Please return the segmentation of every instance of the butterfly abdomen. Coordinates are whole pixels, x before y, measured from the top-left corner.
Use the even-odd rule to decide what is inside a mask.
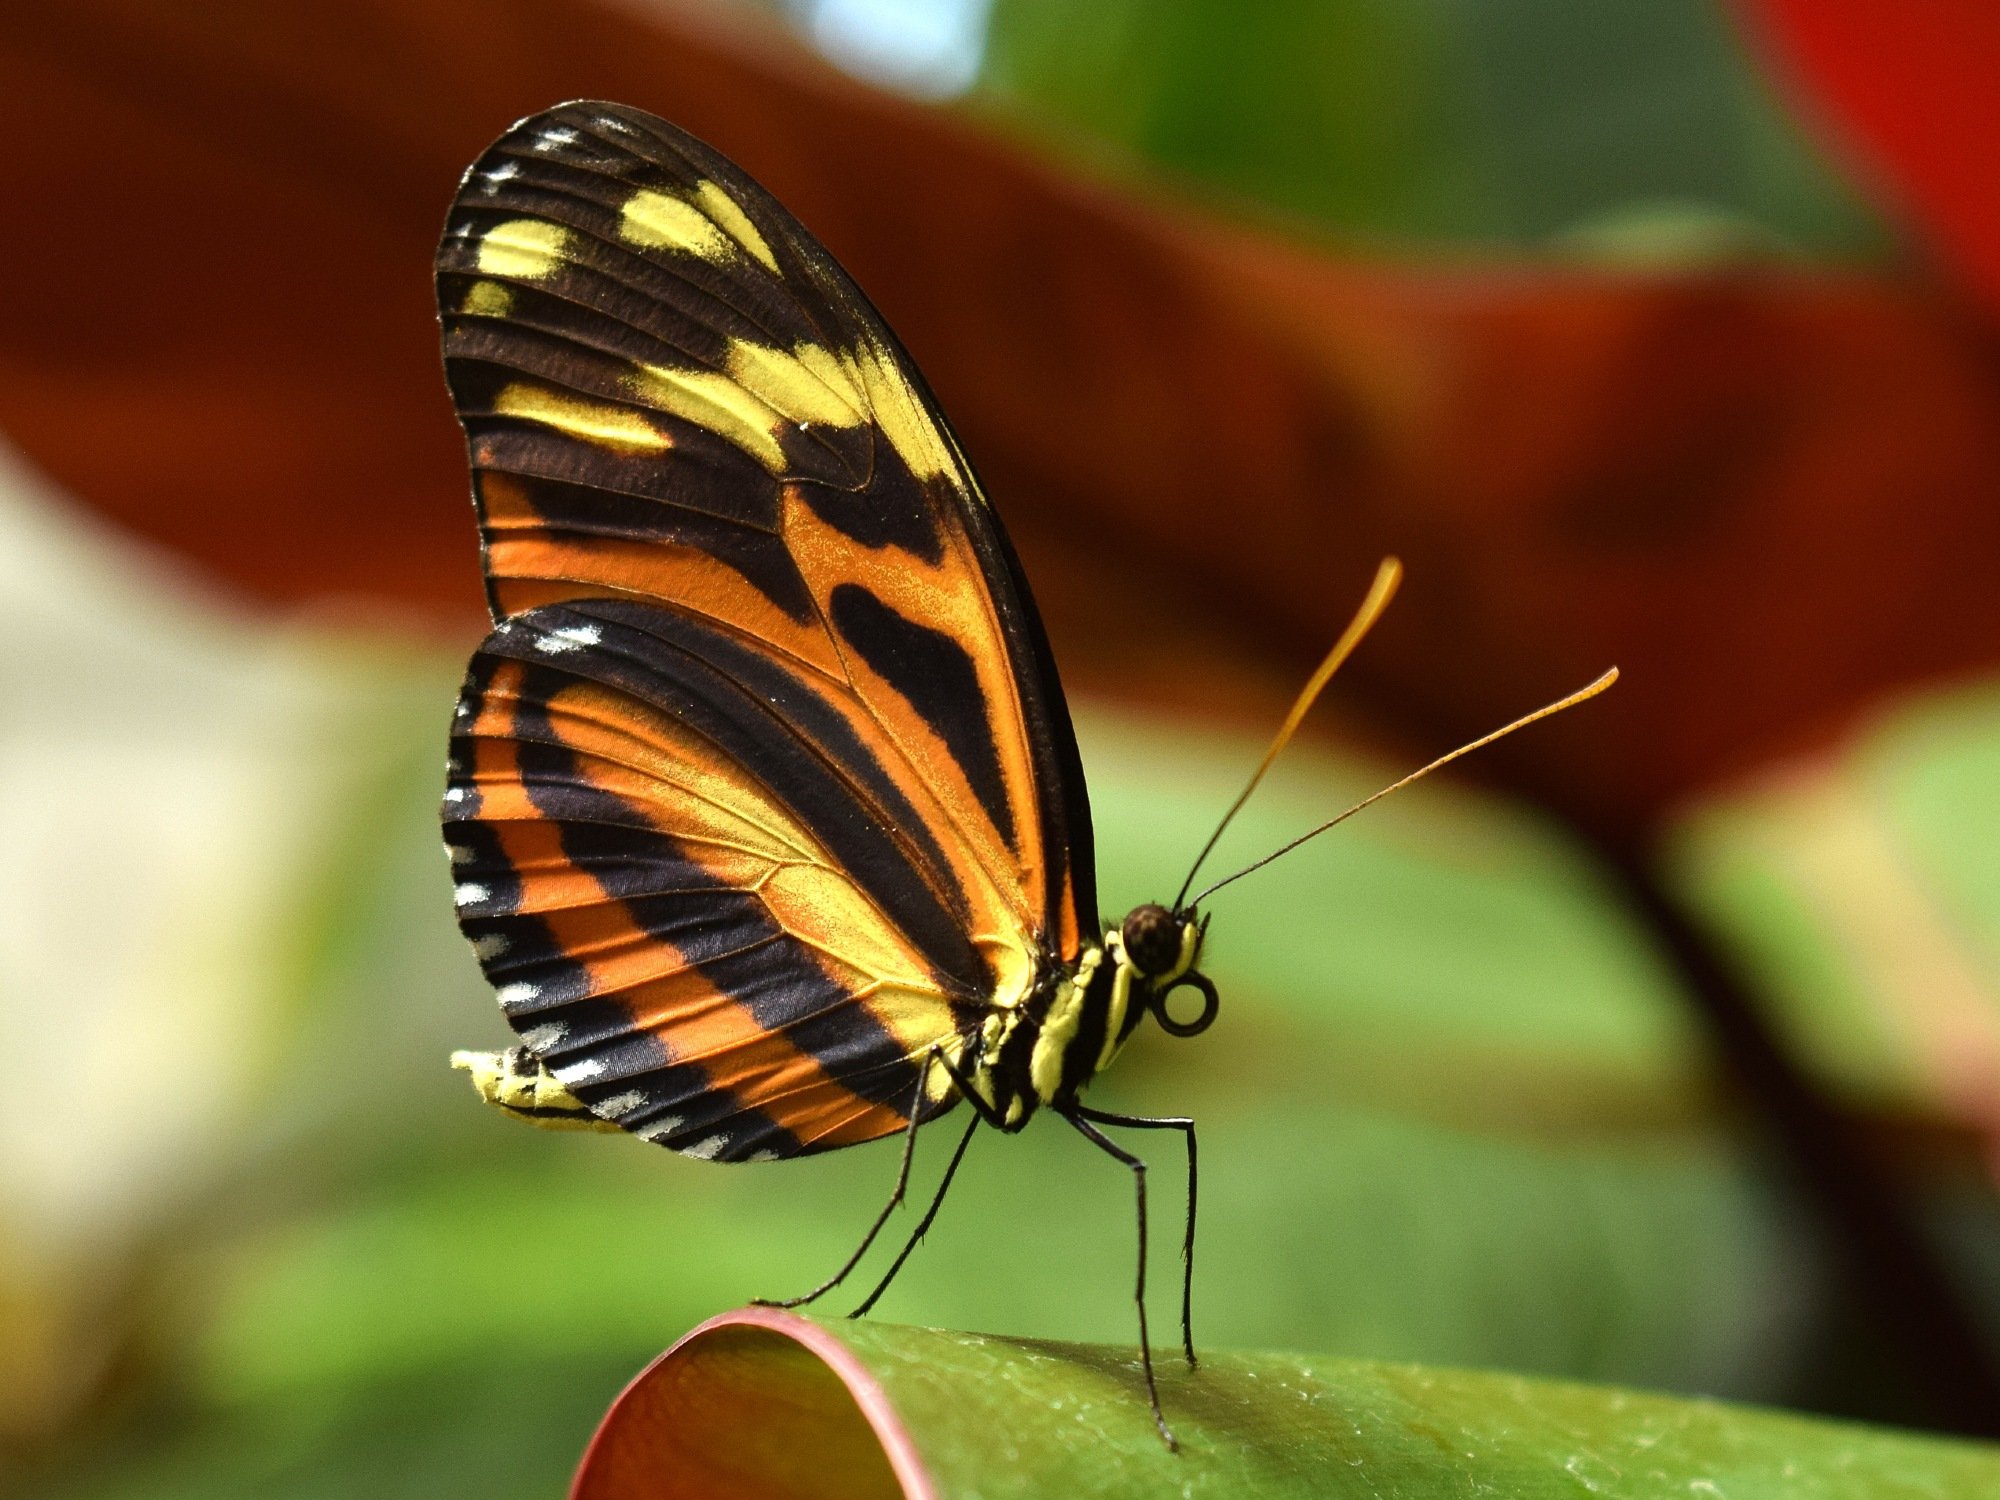
[[[602,1118],[555,1079],[549,1069],[525,1047],[517,1046],[498,1052],[461,1050],[451,1053],[450,1066],[467,1072],[481,1098],[504,1113],[540,1127],[618,1133],[621,1127]]]

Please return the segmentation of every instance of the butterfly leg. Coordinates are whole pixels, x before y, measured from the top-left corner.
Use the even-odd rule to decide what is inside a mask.
[[[1146,1167],[1144,1161],[1116,1144],[1085,1117],[1079,1107],[1064,1111],[1064,1118],[1087,1139],[1132,1171],[1136,1191],[1138,1253],[1134,1295],[1138,1314],[1142,1366],[1153,1418],[1160,1435],[1170,1450],[1178,1452],[1178,1442],[1166,1422],[1160,1405],[1151,1352],[1145,1296],[1147,1246]]]
[[[969,1121],[927,1209],[886,1273],[870,1293],[848,1316],[854,1319],[866,1315],[886,1291],[935,1220],[956,1171],[982,1119],[976,1113]]]
[[[892,1192],[857,1246],[832,1277],[806,1293],[787,1299],[753,1299],[753,1305],[792,1308],[809,1304],[839,1286],[856,1267],[897,1207],[902,1204],[912,1166],[917,1132],[921,1120],[924,1082],[921,1077],[910,1108],[899,1167]]]
[[[1192,1260],[1196,1238],[1197,1174],[1197,1147],[1195,1122],[1189,1117],[1139,1117],[1094,1110],[1078,1105],[1075,1114],[1095,1123],[1130,1128],[1180,1130],[1185,1136],[1187,1167],[1187,1210],[1183,1251],[1182,1329],[1185,1360],[1191,1368],[1197,1364],[1191,1333]]]
[[[888,1271],[867,1297],[848,1316],[853,1317],[865,1316],[884,1293],[930,1227],[941,1207],[945,1194],[968,1147],[974,1131],[981,1120],[1003,1130],[1005,1125],[974,1088],[951,1057],[939,1049],[933,1049],[930,1059],[944,1069],[975,1112],[951,1159],[928,1208]]]

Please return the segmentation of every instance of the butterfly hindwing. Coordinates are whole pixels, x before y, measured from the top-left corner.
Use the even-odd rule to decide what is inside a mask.
[[[634,1132],[704,1156],[786,1155],[899,1129],[926,1052],[965,1028],[970,996],[939,981],[941,963],[884,922],[832,849],[855,844],[855,794],[756,696],[660,632],[701,628],[625,600],[536,609],[497,630],[475,660],[458,735],[446,833],[457,863],[459,912],[521,1037],[577,1097]],[[876,889],[895,891],[906,915],[928,896],[904,861],[868,872]],[[806,829],[789,810],[791,801],[844,810],[846,830]],[[907,925],[959,936],[935,908]],[[731,752],[740,745],[761,774],[749,778]]]
[[[574,103],[518,124],[475,164],[453,204],[437,274],[449,383],[469,438],[496,630],[477,655],[460,708],[446,816],[465,925],[522,1040],[590,1107],[635,1131],[702,1156],[782,1155],[877,1137],[950,1100],[941,1074],[917,1091],[933,1050],[953,1053],[993,1005],[1015,1003],[1049,958],[1070,958],[1094,931],[1088,814],[1066,709],[1020,570],[935,405],[878,316],[806,231],[737,168],[664,122],[620,106]]]

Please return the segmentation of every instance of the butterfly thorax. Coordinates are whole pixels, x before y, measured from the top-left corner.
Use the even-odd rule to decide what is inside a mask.
[[[1096,1075],[1108,1067],[1149,1009],[1158,1010],[1159,996],[1192,973],[1203,935],[1199,923],[1148,904],[1109,928],[1101,942],[1088,945],[1072,963],[1048,958],[1020,1004],[990,1013],[970,1046],[964,1082],[988,1116],[1009,1132],[1022,1128],[1038,1107],[1070,1105]]]

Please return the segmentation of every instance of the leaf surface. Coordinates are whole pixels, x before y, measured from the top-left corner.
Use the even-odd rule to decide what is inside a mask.
[[[1003,1338],[869,1323],[820,1323],[755,1307],[708,1322],[648,1369],[614,1405],[579,1473],[573,1500],[635,1500],[671,1477],[676,1495],[1011,1500],[1050,1495],[1426,1500],[1426,1496],[1605,1497],[1609,1500],[1711,1500],[1780,1494],[1799,1500],[1943,1500],[2000,1487],[2000,1450],[1747,1408],[1497,1374],[1276,1354],[1212,1353],[1197,1372],[1165,1360],[1160,1391],[1181,1446],[1171,1454],[1153,1431],[1133,1350]]]

